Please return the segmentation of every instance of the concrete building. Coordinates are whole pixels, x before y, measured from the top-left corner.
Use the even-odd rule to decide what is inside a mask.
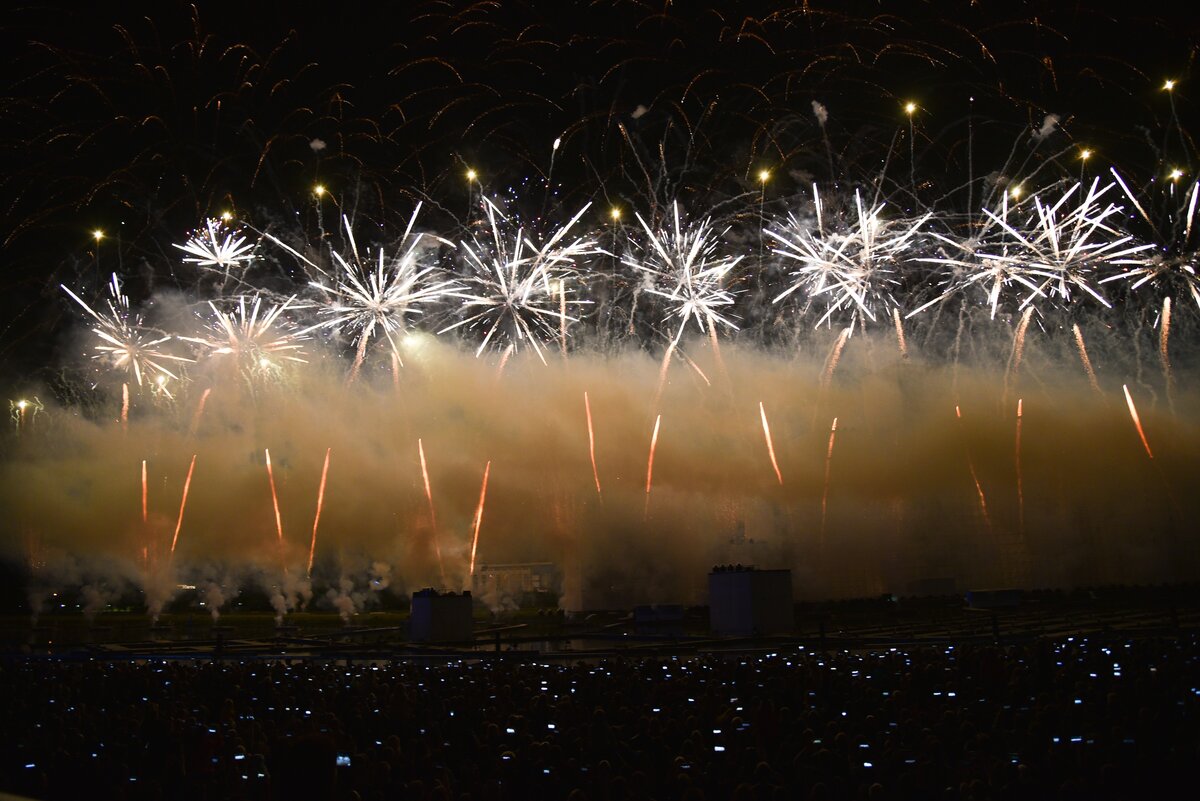
[[[412,595],[410,626],[410,640],[417,642],[465,642],[473,639],[473,600],[470,592],[454,593],[441,593],[431,588],[418,591]]]
[[[557,605],[563,584],[562,575],[553,562],[529,562],[531,563],[481,564],[472,577],[472,593],[493,608],[513,608],[533,606]]]
[[[751,566],[736,565],[716,567],[709,575],[710,627],[714,634],[747,636],[759,634],[785,633],[794,630],[794,605],[790,570],[759,570]]]

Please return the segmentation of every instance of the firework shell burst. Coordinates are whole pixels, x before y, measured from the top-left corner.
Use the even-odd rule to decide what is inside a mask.
[[[646,243],[625,257],[625,264],[645,277],[645,292],[663,300],[666,306],[665,322],[677,322],[677,327],[671,337],[672,344],[678,344],[689,321],[694,320],[701,332],[714,333],[718,326],[733,330],[739,329],[729,311],[736,301],[735,292],[726,288],[732,272],[743,257],[719,253],[721,232],[714,231],[710,217],[688,226],[682,223],[679,205],[677,201],[672,207],[672,226],[655,231],[639,213],[637,218],[646,235]]]
[[[1115,180],[1137,213],[1135,218],[1146,224],[1155,244],[1145,252],[1144,258],[1132,262],[1129,268],[1121,273],[1103,278],[1100,283],[1125,281],[1132,292],[1150,284],[1168,297],[1182,289],[1200,307],[1200,276],[1198,270],[1200,255],[1197,251],[1194,236],[1197,229],[1197,202],[1200,195],[1200,182],[1194,182],[1186,192],[1180,192],[1175,182],[1178,176],[1173,174],[1167,188],[1154,203],[1150,197],[1143,202],[1114,167],[1111,171]]]
[[[302,330],[301,335],[316,331],[330,331],[350,334],[356,349],[354,372],[361,366],[371,339],[381,337],[387,341],[391,354],[401,362],[398,338],[405,330],[410,316],[422,314],[423,308],[457,295],[459,284],[453,280],[435,280],[439,274],[437,266],[422,260],[428,253],[427,244],[453,246],[452,242],[433,235],[412,232],[422,205],[418,202],[398,245],[396,255],[389,257],[381,246],[373,258],[369,251],[361,255],[349,218],[343,215],[342,220],[349,248],[347,255],[331,250],[330,256],[337,269],[333,275],[299,252],[274,237],[270,238],[321,276],[309,285],[318,294],[313,303],[321,320]]]
[[[1101,207],[1100,200],[1115,184],[1100,185],[1096,178],[1088,188],[1082,201],[1072,208],[1068,204],[1082,186],[1078,184],[1071,185],[1053,205],[1044,204],[1039,196],[1033,196],[1033,210],[1024,231],[1020,230],[1005,219],[986,209],[985,214],[1013,240],[1013,250],[1009,253],[987,257],[1002,263],[1025,265],[1026,275],[1042,279],[1036,290],[1027,297],[1022,306],[1044,299],[1066,305],[1072,301],[1072,292],[1081,292],[1107,307],[1112,306],[1096,287],[1103,270],[1144,264],[1144,253],[1154,245],[1135,243],[1132,236],[1116,229],[1113,224],[1120,217],[1121,207],[1110,202]]]
[[[172,246],[188,254],[182,259],[186,263],[190,263],[202,268],[219,268],[223,270],[248,265],[254,258],[255,245],[246,241],[246,237],[235,231],[226,230],[222,220],[211,218],[206,220],[204,228],[196,232],[182,245],[176,244]]]
[[[202,337],[180,337],[180,339],[197,345],[212,358],[228,356],[236,361],[238,367],[249,374],[256,374],[278,370],[280,361],[304,363],[303,341],[306,337],[284,313],[299,308],[294,296],[280,303],[264,304],[262,295],[249,296],[241,295],[226,312],[215,301],[207,301],[213,317],[209,327],[212,333]]]
[[[475,353],[480,355],[490,346],[512,353],[529,346],[544,363],[546,344],[579,319],[566,311],[591,302],[576,297],[581,258],[603,253],[595,239],[585,236],[568,239],[568,235],[591,205],[585,205],[565,224],[554,230],[540,247],[520,227],[511,232],[511,223],[490,200],[484,198],[483,205],[491,237],[491,242],[462,242],[461,250],[472,274],[463,279],[463,288],[449,293],[461,300],[461,319],[441,329],[438,334],[462,328],[484,333]]]
[[[105,302],[107,313],[98,312],[78,295],[64,285],[59,286],[96,321],[91,329],[99,341],[93,347],[95,352],[93,358],[109,365],[113,370],[128,373],[139,388],[149,382],[158,387],[163,387],[168,379],[179,379],[178,375],[167,365],[176,366],[193,360],[173,354],[162,347],[175,339],[170,335],[164,335],[147,328],[141,315],[131,311],[128,297],[123,293],[119,276],[113,273],[107,288],[109,296]]]
[[[814,184],[813,198],[816,214],[815,230],[793,214],[781,230],[769,229],[763,233],[779,243],[773,252],[787,259],[799,262],[799,267],[791,273],[795,280],[774,298],[777,303],[802,289],[808,303],[824,302],[825,310],[816,323],[818,327],[832,322],[837,315],[848,313],[850,328],[867,320],[875,321],[882,308],[902,306],[895,295],[904,263],[909,259],[918,233],[930,218],[930,212],[914,220],[889,220],[882,216],[884,204],[871,208],[864,206],[859,190],[854,194],[855,216],[848,220],[839,215],[830,228],[826,228],[825,214],[820,194]]]

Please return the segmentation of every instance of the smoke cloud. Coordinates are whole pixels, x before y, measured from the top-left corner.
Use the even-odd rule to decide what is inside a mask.
[[[1189,371],[1177,367],[1172,396],[1090,340],[1101,392],[1091,386],[1068,338],[1033,330],[1015,375],[1006,342],[961,361],[924,358],[916,345],[902,358],[894,332],[854,333],[830,374],[836,332],[817,332],[795,347],[773,350],[723,343],[719,360],[704,339],[683,344],[688,358],[673,361],[657,408],[660,358],[637,350],[606,354],[577,352],[544,365],[529,354],[481,360],[457,344],[415,334],[404,339],[404,366],[372,365],[348,385],[344,359],[310,351],[309,363],[255,376],[197,368],[174,398],[135,393],[127,425],[116,420],[121,391],[102,415],[51,405],[15,434],[3,467],[4,549],[29,565],[36,609],[53,585],[81,586],[93,615],[125,581],[144,589],[153,618],[186,581],[200,587],[214,618],[238,583],[261,581],[279,618],[313,602],[313,583],[334,588],[314,601],[349,617],[382,589],[467,588],[471,540],[484,465],[492,462],[477,562],[552,561],[563,571],[568,605],[598,608],[648,602],[704,602],[709,567],[727,561],[793,569],[800,598],[906,592],[931,579],[953,579],[957,586],[1055,586],[1195,578],[1199,561],[1188,531],[1200,500],[1187,491],[1200,451]],[[333,448],[311,579],[305,576],[325,449]],[[1123,401],[1128,382],[1155,458],[1148,458]],[[648,449],[656,414],[662,418],[650,493],[646,492]],[[283,533],[279,542],[264,450],[271,451]],[[593,416],[596,471],[593,476],[583,392],[587,391]],[[418,455],[417,438],[423,441],[435,516],[431,516]],[[767,414],[782,484],[770,460],[758,404]],[[181,487],[194,454],[196,469],[180,523]],[[141,461],[147,461],[147,517],[141,513]],[[839,421],[830,457],[831,423]]]

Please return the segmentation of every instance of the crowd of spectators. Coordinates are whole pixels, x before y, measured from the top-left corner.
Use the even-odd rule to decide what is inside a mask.
[[[556,663],[500,658],[443,662],[215,661],[120,662],[23,659],[1,661],[0,790],[46,799],[299,799],[441,801],[521,799],[615,800],[942,799],[1128,799],[1189,796],[1200,754],[1200,642],[1193,636],[1169,639],[1063,639],[999,646],[926,647],[825,653],[795,648],[774,653]]]

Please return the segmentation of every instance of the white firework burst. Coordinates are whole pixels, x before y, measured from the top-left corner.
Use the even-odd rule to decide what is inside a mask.
[[[739,329],[728,310],[735,302],[735,293],[726,288],[727,277],[743,257],[717,254],[722,232],[715,232],[708,217],[695,225],[682,225],[679,205],[677,201],[673,206],[673,226],[656,231],[638,214],[637,218],[647,236],[647,241],[638,252],[627,255],[623,262],[629,267],[643,274],[647,280],[646,293],[665,299],[668,310],[663,322],[677,321],[678,325],[671,339],[672,347],[678,344],[689,321],[695,321],[699,330],[715,338],[718,325],[734,330]]]
[[[902,265],[912,259],[910,254],[916,238],[931,212],[915,220],[888,220],[880,216],[885,204],[869,209],[864,206],[859,191],[855,191],[855,217],[850,220],[838,219],[833,230],[826,230],[821,198],[814,184],[813,193],[816,216],[816,229],[791,214],[783,231],[768,229],[765,233],[780,244],[772,250],[778,255],[799,262],[800,267],[792,272],[793,283],[774,298],[776,303],[803,289],[808,303],[825,302],[825,313],[816,321],[818,327],[829,322],[842,311],[850,314],[850,328],[864,319],[874,321],[880,308],[899,308],[900,303],[893,295],[900,282],[897,276]]]
[[[940,280],[941,291],[930,300],[907,313],[906,317],[912,317],[960,292],[982,288],[993,320],[999,309],[1009,301],[1023,307],[1031,299],[1044,294],[1041,286],[1043,279],[1030,264],[1012,255],[1011,250],[1014,244],[997,222],[1009,218],[1009,199],[1007,193],[1002,200],[999,213],[986,216],[977,232],[965,240],[930,231],[928,235],[941,244],[939,257],[917,257],[914,261],[938,265],[941,273]]]
[[[1025,225],[1018,228],[1005,218],[985,209],[983,214],[1002,229],[1009,240],[1006,252],[989,257],[1001,263],[1021,266],[1026,276],[1038,281],[1038,287],[1021,304],[1022,308],[1042,298],[1067,306],[1074,302],[1073,294],[1086,294],[1107,307],[1112,306],[1097,288],[1101,271],[1106,269],[1143,265],[1146,259],[1144,252],[1153,246],[1148,244],[1135,244],[1131,236],[1114,227],[1122,208],[1110,202],[1100,207],[1100,199],[1115,185],[1110,183],[1101,188],[1097,178],[1088,189],[1082,201],[1072,208],[1066,206],[1082,185],[1075,183],[1052,205],[1044,204],[1038,196],[1033,197],[1034,211]]]
[[[119,277],[113,273],[108,286],[107,312],[97,311],[64,285],[59,286],[93,318],[95,323],[92,329],[99,341],[93,348],[96,352],[92,358],[108,363],[113,369],[127,372],[139,387],[149,382],[162,387],[167,379],[179,379],[169,366],[194,361],[168,352],[161,347],[174,339],[145,327],[141,315],[131,312],[128,298],[122,291]]]
[[[428,241],[454,246],[447,240],[419,233],[412,234],[421,206],[418,202],[402,237],[395,256],[389,258],[381,247],[373,258],[369,251],[361,255],[348,217],[342,216],[350,251],[346,256],[332,250],[331,257],[338,269],[331,277],[315,263],[288,246],[283,246],[326,279],[309,282],[321,295],[316,307],[323,320],[303,331],[331,330],[350,334],[357,348],[351,376],[357,375],[372,337],[381,337],[386,340],[393,355],[400,360],[398,337],[405,330],[409,316],[421,314],[425,306],[453,295],[459,284],[451,280],[435,281],[436,268],[421,263],[422,245]]]
[[[439,334],[461,328],[483,331],[483,337],[476,351],[477,356],[491,345],[514,352],[526,344],[545,362],[544,347],[558,335],[564,338],[567,324],[578,320],[566,311],[591,302],[575,298],[580,259],[603,252],[594,239],[584,236],[568,240],[566,236],[591,205],[587,204],[567,223],[554,231],[540,247],[527,237],[522,227],[510,234],[504,230],[508,221],[489,199],[484,198],[484,206],[492,236],[489,243],[462,243],[462,251],[473,274],[464,279],[464,286],[451,292],[461,300],[460,319],[442,329]]]
[[[1136,210],[1141,220],[1148,226],[1155,241],[1141,262],[1117,274],[1104,278],[1100,282],[1126,281],[1131,291],[1150,284],[1166,295],[1172,295],[1181,290],[1186,291],[1200,309],[1200,256],[1193,235],[1197,230],[1197,205],[1200,192],[1200,182],[1194,182],[1186,193],[1178,193],[1176,182],[1180,174],[1172,173],[1168,186],[1158,204],[1142,203],[1116,170],[1112,169],[1114,178]],[[1146,205],[1161,214],[1147,213]]]
[[[246,237],[239,235],[237,231],[227,230],[222,220],[211,218],[206,220],[204,228],[196,232],[183,244],[176,244],[172,246],[190,255],[183,258],[183,262],[195,264],[200,267],[228,269],[247,264],[253,260],[255,245],[246,243]]]
[[[299,308],[294,302],[294,296],[281,303],[264,305],[262,296],[239,296],[227,312],[212,301],[207,302],[213,314],[213,320],[209,325],[210,335],[198,337],[181,337],[180,339],[200,345],[211,356],[231,356],[245,369],[256,372],[278,368],[278,361],[305,362],[302,341],[305,337],[284,314],[286,310]]]

